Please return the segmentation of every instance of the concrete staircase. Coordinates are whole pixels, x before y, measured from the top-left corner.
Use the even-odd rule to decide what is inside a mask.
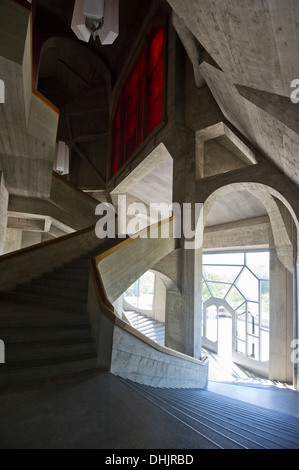
[[[124,311],[125,314],[131,325],[137,330],[158,344],[163,346],[165,343],[165,324],[149,317],[143,314],[133,311]]]
[[[196,434],[198,442],[198,448],[213,449],[299,449],[299,419],[294,416],[247,403],[206,390],[200,389],[196,390],[186,389],[160,389],[134,383],[127,380],[119,379],[139,395],[172,417],[179,423],[184,424],[186,428]]]
[[[50,377],[65,375],[97,368],[97,361],[87,309],[89,270],[88,260],[96,253],[89,253],[27,283],[18,285],[14,292],[0,293],[0,338],[5,344],[5,364],[0,364],[0,386]],[[109,245],[105,244],[100,248],[107,249]],[[96,255],[102,250],[98,249]]]

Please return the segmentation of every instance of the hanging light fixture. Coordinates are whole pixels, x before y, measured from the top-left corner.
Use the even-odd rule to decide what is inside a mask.
[[[65,175],[69,174],[69,148],[65,143],[65,142],[60,141],[57,143],[56,150],[56,157],[53,169],[58,173],[61,175]]]
[[[89,43],[91,35],[95,41],[97,35],[103,45],[108,45],[113,43],[119,34],[119,0],[76,0],[75,3],[71,27],[79,39]]]

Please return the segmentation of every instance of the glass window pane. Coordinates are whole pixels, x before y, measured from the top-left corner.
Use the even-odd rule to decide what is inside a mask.
[[[245,355],[246,353],[246,346],[245,342],[238,340],[237,340],[236,344],[236,348],[237,352],[238,352]]]
[[[153,303],[154,292],[155,284],[155,275],[151,272],[147,272],[140,278],[139,293],[139,299],[138,306],[143,309],[150,310],[152,309]]]
[[[265,331],[261,330],[261,356],[260,360],[263,361],[269,361],[269,331]]]
[[[229,292],[228,293],[225,300],[229,303],[231,307],[235,310],[245,301],[245,299],[239,291],[233,286]]]
[[[203,268],[203,274],[205,278],[205,280],[216,281],[214,280],[219,281],[233,283],[237,277],[241,270],[241,267],[229,266],[218,266],[214,265],[212,266],[208,265],[204,265]]]
[[[163,104],[164,65],[164,36],[165,34],[163,26],[154,31],[151,37],[150,42],[148,62],[147,73],[147,78],[148,82],[147,87],[147,123],[146,127],[148,136],[162,120]]]
[[[206,337],[211,341],[216,342],[218,337],[218,318],[217,309],[215,305],[211,305],[213,306],[209,306],[206,310]]]
[[[253,271],[255,275],[261,279],[269,279],[269,252],[250,252],[246,253],[246,265]]]
[[[244,265],[244,253],[240,253],[234,252],[232,253],[222,253],[204,254],[203,257],[203,264],[225,265]]]
[[[268,330],[270,326],[270,320],[269,316],[270,308],[269,310],[270,304],[269,285],[269,281],[261,281],[261,328],[267,329]]]
[[[245,298],[249,300],[258,301],[259,299],[259,285],[258,281],[249,270],[245,268],[242,272],[239,278],[236,283],[237,286],[245,297]]]
[[[236,316],[236,337],[245,341],[246,337],[246,311],[243,310],[243,313],[237,313]]]
[[[212,293],[213,297],[220,298],[224,298],[230,287],[230,284],[226,284],[209,282],[207,283]]]
[[[259,306],[257,303],[249,302],[247,303],[248,307],[248,311],[247,315],[248,323],[247,329],[248,328],[247,332],[252,335],[259,336]]]
[[[206,283],[204,282],[203,281],[202,290],[202,296],[203,302],[206,302],[211,296],[211,294],[207,287]]]

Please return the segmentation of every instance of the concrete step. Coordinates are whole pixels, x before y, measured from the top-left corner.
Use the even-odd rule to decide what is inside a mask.
[[[70,265],[66,265],[68,266],[64,266],[58,267],[52,270],[53,273],[59,273],[63,272],[64,273],[75,272],[79,274],[85,275],[89,273],[89,269],[88,265],[84,266]]]
[[[79,357],[63,362],[61,360],[40,366],[34,366],[17,370],[10,370],[1,372],[0,377],[0,386],[4,386],[35,381],[42,379],[64,376],[70,374],[86,371],[98,370],[97,359],[93,357]]]
[[[72,301],[61,299],[46,297],[38,296],[38,289],[36,295],[17,292],[0,293],[0,300],[16,302],[24,304],[40,305],[43,306],[61,311],[69,311],[73,313],[87,313],[86,304],[76,301]]]
[[[124,313],[133,327],[141,333],[148,337],[150,339],[159,344],[164,345],[165,341],[165,324],[140,313],[132,311],[125,311]]]
[[[34,381],[42,379],[98,369],[96,356],[86,304],[87,303],[89,272],[89,259],[114,245],[116,241],[109,241],[93,251],[40,276],[29,283],[18,285],[15,292],[0,293],[0,299],[5,307],[6,316],[0,316],[1,339],[5,344],[6,363],[0,366],[0,382],[2,386]]]
[[[16,289],[17,292],[35,295],[38,293],[38,296],[60,299],[80,302],[85,303],[87,302],[87,291],[74,291],[67,289],[60,282],[60,285],[55,287],[48,286],[44,286],[40,285],[37,289],[37,285],[28,284],[18,285]]]
[[[32,327],[25,327],[1,328],[1,339],[5,342],[6,346],[10,344],[24,344],[32,342],[38,342],[65,341],[66,343],[72,341],[81,341],[83,342],[91,340],[92,336],[90,327],[72,326],[63,327],[61,326],[48,326],[44,328],[38,326]]]
[[[38,290],[40,285],[42,287],[56,288],[60,289],[61,287],[65,289],[75,290],[79,292],[86,292],[87,290],[87,280],[73,280],[69,281],[58,279],[53,278],[53,279],[41,277],[33,280],[31,282],[32,285],[37,286]]]
[[[95,355],[94,344],[91,340],[83,343],[60,344],[51,344],[31,343],[19,345],[7,345],[5,353],[5,363],[8,365],[13,365],[17,362],[20,369],[23,363],[26,367],[28,361],[40,362],[41,366],[45,360],[71,358],[86,355],[93,357]]]
[[[226,449],[230,448],[263,449],[297,449],[299,444],[299,420],[289,415],[277,412],[255,405],[243,402],[204,390],[172,389],[160,389],[137,384],[129,381],[124,381],[131,387],[154,404],[190,427],[201,436],[210,440],[219,448]]]
[[[78,315],[65,315],[61,314],[56,316],[48,316],[44,315],[36,316],[31,316],[27,314],[23,315],[19,315],[7,317],[0,316],[0,328],[1,332],[4,328],[23,328],[25,327],[30,328],[39,327],[43,328],[54,327],[58,327],[62,328],[69,327],[74,327],[76,328],[81,327],[90,328],[90,321],[88,315],[84,314]]]
[[[45,279],[59,280],[69,282],[75,281],[88,283],[89,275],[89,271],[87,271],[83,275],[80,271],[79,273],[75,271],[69,270],[65,271],[61,270],[59,271],[54,271],[46,273],[44,273],[41,277]]]

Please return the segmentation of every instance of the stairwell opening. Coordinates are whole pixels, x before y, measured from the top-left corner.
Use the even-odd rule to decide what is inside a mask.
[[[153,271],[147,271],[144,275],[133,283],[125,292],[122,299],[122,307],[125,318],[134,328],[149,338],[161,345],[165,345],[165,319],[166,297],[166,289],[161,279]]]

